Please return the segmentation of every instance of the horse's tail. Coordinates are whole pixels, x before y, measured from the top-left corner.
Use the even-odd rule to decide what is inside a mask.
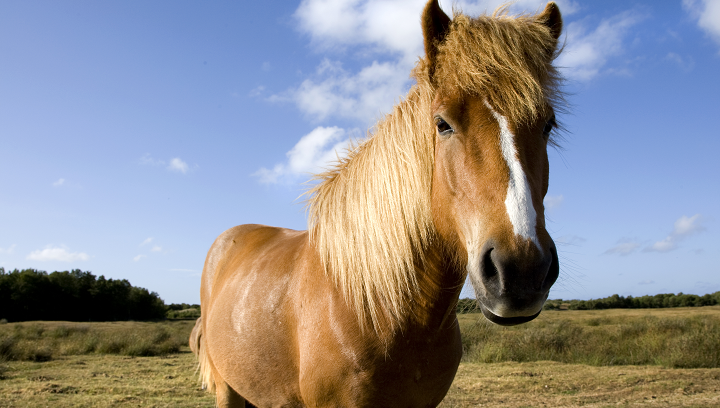
[[[202,330],[202,317],[197,319],[195,326],[192,331],[189,340],[190,348],[196,356],[198,361],[198,369],[202,388],[210,392],[215,392],[215,383],[212,371],[211,362],[206,347]]]
[[[197,356],[198,356],[202,331],[202,316],[196,320],[195,325],[191,332],[189,339],[189,345],[192,352]]]

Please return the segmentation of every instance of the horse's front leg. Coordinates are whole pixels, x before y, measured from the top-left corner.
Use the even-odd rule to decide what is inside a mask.
[[[216,406],[219,408],[255,408],[255,406],[249,403],[224,381],[217,373],[215,377],[216,395]]]

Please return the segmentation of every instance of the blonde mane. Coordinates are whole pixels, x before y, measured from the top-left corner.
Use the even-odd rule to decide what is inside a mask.
[[[416,277],[416,267],[424,264],[424,251],[435,237],[431,211],[431,192],[434,157],[435,130],[430,106],[436,92],[482,95],[499,111],[516,122],[528,120],[542,113],[559,99],[558,83],[559,77],[550,63],[557,43],[545,25],[537,24],[534,16],[509,17],[503,8],[493,15],[472,19],[460,14],[454,17],[448,34],[439,48],[438,60],[431,79],[429,61],[421,58],[413,72],[416,83],[405,98],[376,127],[374,134],[350,152],[331,169],[315,176],[319,183],[309,191],[309,223],[310,239],[317,248],[326,272],[335,282],[348,304],[357,314],[362,326],[368,324],[377,331],[395,327],[406,317],[409,304],[420,290]]]
[[[438,48],[437,66],[434,71],[433,82],[441,93],[481,95],[496,110],[514,123],[524,123],[547,113],[549,108],[562,108],[565,103],[560,87],[562,77],[552,63],[559,53],[556,40],[544,24],[539,24],[538,15],[510,15],[506,5],[497,9],[492,15],[473,18],[457,13],[452,20],[448,35]]]

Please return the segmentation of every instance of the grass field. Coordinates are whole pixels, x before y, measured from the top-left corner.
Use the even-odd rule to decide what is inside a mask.
[[[545,311],[534,321],[515,327],[501,327],[490,323],[474,314],[459,315],[459,321],[463,335],[464,361],[478,363],[549,361],[600,366],[625,365],[658,365],[676,368],[720,368],[720,305],[695,308],[645,309],[623,309],[580,311]]]
[[[107,322],[85,323],[59,322],[25,322],[0,325],[0,358],[11,360],[48,361],[61,356],[93,354],[115,354],[131,356],[158,356],[178,352],[181,347],[188,344],[188,336],[195,322],[186,320],[155,323],[147,322]]]
[[[489,327],[478,314],[460,316],[466,354],[442,407],[560,407],[659,406],[720,407],[720,367],[715,359],[719,347],[720,307],[712,307],[677,309],[582,311],[545,311],[535,322],[512,328]],[[32,322],[0,325],[1,358],[0,369],[0,407],[138,407],[213,407],[214,398],[200,389],[195,373],[195,361],[186,344],[192,321],[158,323],[126,322],[102,323]],[[624,364],[632,359],[617,357],[648,348],[663,351],[666,357],[647,360],[648,352],[642,352],[641,365]],[[589,360],[581,364],[566,361],[574,358]],[[601,353],[619,353],[614,358]],[[615,345],[606,345],[603,341],[614,341]],[[95,347],[78,347],[90,343]],[[595,357],[582,357],[585,352]]]

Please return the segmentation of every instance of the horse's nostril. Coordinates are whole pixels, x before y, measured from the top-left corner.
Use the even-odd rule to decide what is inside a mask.
[[[481,268],[483,279],[488,280],[492,279],[498,275],[498,271],[492,258],[492,254],[493,248],[489,248],[484,254],[482,259]]]

